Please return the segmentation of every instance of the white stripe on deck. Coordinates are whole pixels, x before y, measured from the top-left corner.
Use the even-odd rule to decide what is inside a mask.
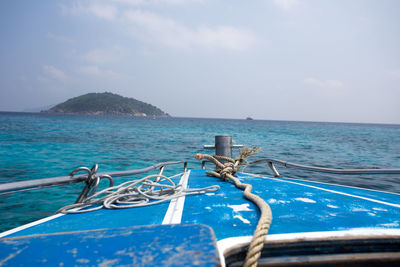
[[[13,229],[0,233],[0,238],[2,238],[9,235],[26,229],[43,223],[65,215],[66,214],[57,214],[29,223]]]
[[[184,205],[185,200],[185,196],[181,196],[181,197],[174,199],[171,200],[170,204],[163,220],[162,224],[180,224],[181,222]],[[183,189],[187,189],[188,180],[190,173],[190,169],[189,171],[183,174],[179,183],[182,187]]]
[[[400,208],[400,204],[391,203],[374,199],[360,196],[346,193],[334,190],[327,189],[315,186],[309,185],[291,181],[279,179],[277,178],[270,178],[268,179],[273,179],[278,181],[290,183],[299,185],[316,189],[329,192],[332,193],[348,196],[365,200],[377,203],[394,207]]]
[[[320,184],[324,185],[337,186],[341,187],[350,188],[369,191],[382,193],[396,195],[400,195],[400,193],[390,192],[381,190],[366,188],[354,186],[346,185],[331,183],[324,182],[312,180],[302,179],[291,178],[285,177],[284,179],[288,180],[292,180],[302,182],[307,182]],[[255,174],[244,172],[240,172],[243,174],[249,175],[253,177],[263,178],[266,179],[270,179],[274,177]],[[239,177],[242,178],[248,178],[246,177]]]

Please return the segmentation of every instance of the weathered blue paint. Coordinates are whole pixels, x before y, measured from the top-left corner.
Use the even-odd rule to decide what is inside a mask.
[[[262,197],[272,207],[273,219],[269,234],[347,230],[358,228],[371,228],[400,229],[400,195],[375,191],[281,178],[269,178],[255,177],[251,175],[240,174],[239,176],[242,181],[253,185],[253,192]],[[198,188],[217,184],[221,188],[217,192],[200,195],[192,195],[185,198],[182,220],[182,224],[202,224],[209,225],[214,231],[218,240],[230,237],[252,235],[255,229],[259,214],[257,208],[250,202],[243,198],[243,192],[235,187],[232,183],[226,182],[214,177],[206,176],[204,170],[192,170],[189,179],[188,188]],[[123,210],[103,210],[77,215],[66,215],[10,235],[14,236],[87,230],[92,229],[123,227],[139,225],[161,224],[168,207],[168,202],[159,205],[142,208],[135,208]],[[379,203],[351,196],[353,195],[385,202]],[[388,205],[384,203],[391,203],[394,205]]]
[[[297,182],[307,185],[322,187],[326,189],[334,190],[338,190],[344,193],[360,195],[371,198],[379,198],[379,200],[385,201],[389,202],[398,200],[397,201],[398,205],[399,203],[400,194],[392,193],[390,193],[379,191],[355,187],[341,186],[330,184],[307,181],[295,179],[285,178],[284,180],[288,181]]]
[[[68,214],[32,227],[23,230],[9,236],[15,236],[40,234],[64,232],[88,230],[108,228],[127,227],[137,225],[142,225],[161,224],[165,213],[166,213],[169,203],[165,202],[158,205],[129,209],[122,209],[116,210],[102,209],[97,211],[81,214]]]
[[[6,266],[118,266],[207,266],[218,266],[219,262],[214,233],[208,226],[200,225],[155,225],[151,226],[132,227],[111,229],[40,235],[0,239],[0,266]]]
[[[395,207],[377,203],[349,196],[334,193],[302,185],[303,182],[289,179],[261,178],[241,174],[242,181],[253,185],[253,192],[262,197],[271,207],[273,219],[269,234],[275,234],[305,232],[348,230],[359,228],[377,228],[400,229],[400,199],[400,195],[374,191],[309,182],[303,184],[323,188],[329,188],[329,190],[343,191],[347,194],[353,194],[358,196],[371,198],[399,205],[399,207]],[[252,235],[255,229],[259,214],[257,208],[250,202],[243,198],[243,192],[235,187],[232,183],[226,183],[214,177],[207,177],[202,170],[192,170],[189,182],[189,187],[199,187],[209,184],[217,184],[222,188],[213,194],[194,196],[186,199],[182,223],[199,223],[210,225],[214,230],[218,240],[229,237],[237,236]],[[231,205],[242,205],[246,204],[247,210],[237,211]]]

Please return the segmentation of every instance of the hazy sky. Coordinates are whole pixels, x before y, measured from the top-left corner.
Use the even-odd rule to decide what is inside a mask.
[[[250,116],[256,119],[394,123],[400,123],[400,1],[364,0],[340,1],[262,0],[258,1],[171,0],[35,1],[1,0],[0,8],[0,110],[15,111],[55,104],[85,93],[109,91],[153,104],[174,116],[191,117],[242,118]]]

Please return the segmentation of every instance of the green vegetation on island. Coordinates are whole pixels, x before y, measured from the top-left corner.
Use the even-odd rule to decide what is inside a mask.
[[[131,98],[124,97],[119,95],[108,92],[103,93],[90,93],[73,98],[42,112],[49,113],[79,114],[88,114],[99,115],[101,114],[114,115],[149,116],[169,116],[169,115],[153,105]]]

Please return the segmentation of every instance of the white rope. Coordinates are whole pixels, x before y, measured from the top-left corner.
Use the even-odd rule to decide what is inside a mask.
[[[202,194],[206,192],[213,192],[219,190],[220,186],[216,185],[202,188],[188,189],[183,189],[181,185],[176,185],[171,179],[183,174],[182,173],[169,177],[162,175],[150,175],[141,179],[125,182],[117,186],[110,187],[98,192],[87,198],[82,202],[66,206],[57,211],[57,213],[83,213],[98,210],[103,208],[110,209],[120,209],[149,206],[157,204],[186,195]]]

